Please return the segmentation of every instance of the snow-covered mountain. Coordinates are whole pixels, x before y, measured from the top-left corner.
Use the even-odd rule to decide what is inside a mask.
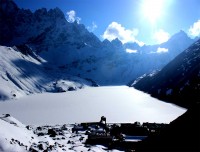
[[[45,66],[46,65],[46,61],[40,57],[35,54],[31,49],[26,46],[10,47],[0,46],[0,100],[4,100],[21,97],[21,96],[35,93],[48,92],[61,92],[75,90],[81,88],[85,86],[94,86],[96,85],[93,81],[89,80],[85,80],[78,77],[72,76],[65,74],[63,75],[60,71],[56,70],[52,70]]]
[[[167,42],[159,45],[147,46],[145,45],[141,47],[134,43],[123,44],[117,39],[111,41],[105,40],[102,42],[92,33],[87,30],[85,26],[76,22],[70,23],[67,21],[62,11],[58,8],[48,10],[44,8],[32,12],[27,9],[21,9],[11,0],[0,0],[0,45],[2,45],[0,52],[2,60],[0,65],[3,69],[1,73],[5,79],[1,78],[1,86],[9,86],[8,88],[8,92],[12,92],[10,88],[14,88],[21,89],[23,93],[48,91],[53,89],[48,87],[49,82],[55,82],[64,78],[67,79],[68,75],[72,75],[86,79],[93,83],[97,83],[101,85],[111,85],[126,84],[141,75],[161,68],[165,65],[180,52],[191,44],[194,40],[191,39],[182,31],[176,34]],[[27,51],[30,51],[32,55],[28,54],[28,56],[22,53]],[[11,84],[7,85],[7,78],[13,81]],[[135,50],[131,53],[127,53],[127,50]],[[16,51],[16,47],[21,51]],[[27,80],[29,83],[22,82]],[[4,92],[0,94],[9,94]],[[16,93],[14,90],[13,97]],[[2,91],[4,87],[0,87]],[[2,46],[9,46],[8,48]],[[7,55],[4,55],[6,51]]]

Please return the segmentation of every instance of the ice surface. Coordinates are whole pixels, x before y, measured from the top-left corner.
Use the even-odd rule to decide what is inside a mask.
[[[186,111],[186,109],[167,103],[163,102],[151,97],[151,96],[135,89],[124,86],[112,86],[108,87],[87,87],[83,89],[75,91],[62,93],[49,93],[26,96],[26,97],[15,100],[11,100],[7,102],[0,102],[0,113],[8,113],[10,114],[25,124],[38,124],[36,125],[54,124],[75,123],[95,121],[99,121],[101,116],[106,116],[108,122],[112,123],[121,122],[119,123],[128,122],[133,122],[137,121],[142,122],[147,122],[168,123],[175,119]]]

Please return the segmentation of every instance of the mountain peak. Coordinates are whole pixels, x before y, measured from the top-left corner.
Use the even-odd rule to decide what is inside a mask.
[[[49,16],[53,17],[54,18],[65,18],[64,13],[57,7],[53,9],[50,9],[48,12]]]
[[[63,13],[60,9],[56,7],[57,8],[52,9],[51,8],[48,12],[46,8],[42,8],[35,11],[34,14],[37,19],[43,20],[45,18],[50,18],[54,20],[57,19],[65,19],[65,17]]]
[[[106,45],[110,44],[109,45],[112,43],[107,39],[104,39],[102,43]]]
[[[47,15],[47,9],[46,8],[42,8],[37,10],[34,12],[34,14],[35,16],[40,18],[46,15]]]
[[[6,12],[4,13],[8,15],[7,16],[13,15],[15,13],[19,10],[18,6],[12,1],[14,0],[0,0],[0,11],[2,12]]]
[[[186,32],[182,30],[180,30],[177,34],[184,36],[187,36]]]
[[[121,47],[123,45],[121,41],[117,38],[111,41],[111,42],[114,46]]]
[[[134,42],[129,42],[124,44],[125,48],[134,49],[140,49],[140,45],[139,47],[138,43]]]
[[[178,37],[178,39],[183,38],[189,38],[187,34],[182,30],[181,30],[177,33],[176,33],[171,37],[172,39],[175,38],[177,39]]]
[[[174,43],[180,44],[183,43],[188,44],[186,43],[191,44],[190,42],[194,41],[192,40],[194,39],[192,39],[187,35],[185,31],[181,30],[180,31],[171,36],[171,38],[166,42],[164,43],[172,43],[174,46]]]

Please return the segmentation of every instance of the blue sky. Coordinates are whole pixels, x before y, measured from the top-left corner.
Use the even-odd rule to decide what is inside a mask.
[[[20,8],[30,9],[33,11],[40,8],[44,7],[48,9],[58,7],[62,10],[65,15],[67,20],[71,22],[75,19],[79,21],[80,24],[84,24],[87,28],[102,40],[106,38],[111,40],[117,37],[124,43],[129,42],[136,42],[141,45],[144,43],[147,44],[154,44],[161,43],[166,41],[174,34],[180,31],[180,30],[184,30],[190,37],[200,36],[200,0],[14,0]]]

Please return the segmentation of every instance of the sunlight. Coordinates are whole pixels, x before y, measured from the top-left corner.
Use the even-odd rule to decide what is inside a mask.
[[[144,17],[148,19],[151,23],[155,23],[161,16],[162,14],[162,10],[164,5],[163,2],[165,1],[161,0],[143,0],[142,5],[142,6],[141,10]]]

